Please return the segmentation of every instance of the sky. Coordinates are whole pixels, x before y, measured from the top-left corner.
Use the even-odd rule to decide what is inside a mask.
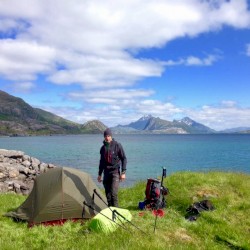
[[[80,124],[96,119],[108,126],[125,125],[149,114],[155,117],[170,121],[188,116],[192,119],[216,130],[240,127],[250,127],[250,1],[244,0],[86,0],[0,0],[0,89],[23,100],[34,107],[43,109]]]

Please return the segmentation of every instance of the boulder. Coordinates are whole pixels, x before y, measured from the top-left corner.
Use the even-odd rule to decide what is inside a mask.
[[[47,167],[48,169],[48,164],[43,163],[42,162],[39,166],[40,173],[46,172]]]
[[[26,167],[29,168],[31,166],[31,162],[28,160],[24,160],[21,164]]]
[[[8,187],[4,182],[0,182],[0,193],[5,193],[9,191],[8,188]]]
[[[22,157],[22,161],[29,161],[30,162],[31,161],[31,157],[28,155],[23,155]]]
[[[20,172],[16,169],[13,168],[9,170],[9,178],[14,178],[18,177],[19,173]]]
[[[24,152],[20,151],[12,150],[0,149],[0,155],[1,155],[5,157],[12,158],[22,157],[24,154]]]
[[[31,162],[32,168],[36,169],[37,171],[41,162],[37,159],[33,157],[31,157]]]

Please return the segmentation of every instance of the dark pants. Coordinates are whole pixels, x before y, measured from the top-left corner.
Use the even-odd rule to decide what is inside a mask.
[[[104,176],[103,183],[105,190],[108,206],[111,206],[118,207],[118,195],[119,181],[119,177],[120,175],[118,169],[117,169],[110,171],[108,170],[104,171]]]

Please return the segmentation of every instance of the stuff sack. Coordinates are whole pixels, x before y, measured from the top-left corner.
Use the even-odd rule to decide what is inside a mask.
[[[145,208],[154,209],[158,209],[167,207],[166,206],[165,194],[166,196],[168,193],[168,189],[163,186],[162,185],[161,181],[157,179],[153,179],[149,178],[151,179],[147,179],[147,181],[145,193],[146,197],[144,201]]]
[[[124,226],[123,224],[127,222],[132,220],[132,216],[129,210],[115,207],[111,207],[104,209],[94,217],[92,219],[89,225],[89,228],[93,231],[98,232],[102,232],[106,234],[112,233],[113,232],[120,226]],[[116,211],[120,214],[117,214],[114,218],[114,214],[111,211]]]
[[[210,200],[203,200],[199,202],[196,202],[188,207],[186,210],[187,214],[186,214],[185,218],[190,221],[196,221],[198,217],[201,213],[201,212],[206,211],[211,211],[215,209],[215,208]]]
[[[199,214],[204,211],[214,210],[215,209],[211,201],[209,200],[203,200],[199,202],[196,202],[187,208],[186,211],[190,214]]]

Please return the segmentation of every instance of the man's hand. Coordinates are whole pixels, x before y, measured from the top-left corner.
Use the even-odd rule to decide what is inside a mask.
[[[120,181],[124,181],[126,178],[126,177],[125,173],[124,173],[120,175]]]
[[[102,182],[102,177],[100,176],[98,176],[97,180],[99,181],[97,182]]]

